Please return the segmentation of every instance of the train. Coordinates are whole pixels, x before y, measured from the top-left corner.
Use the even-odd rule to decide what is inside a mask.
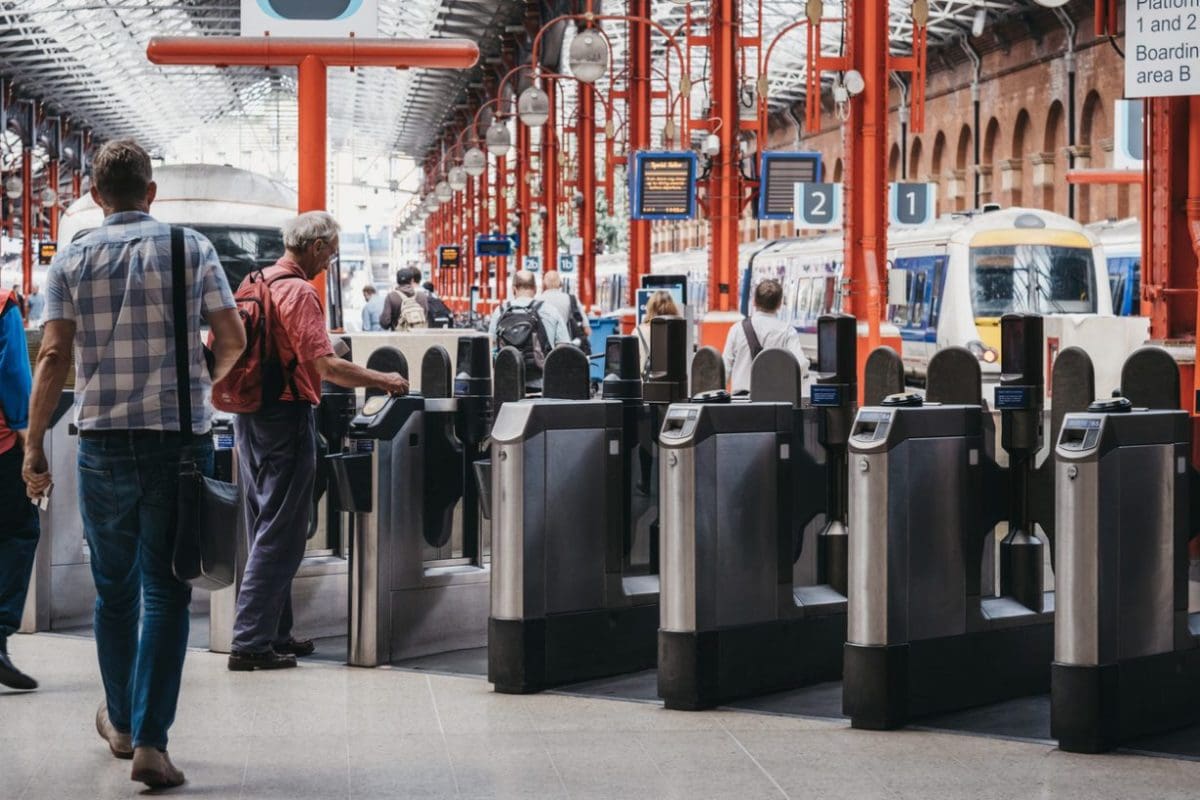
[[[281,226],[297,213],[297,193],[287,185],[263,175],[227,165],[183,164],[158,166],[153,170],[157,193],[150,211],[158,221],[191,228],[202,234],[213,244],[232,288],[236,288],[251,270],[272,265],[284,252]],[[60,219],[58,240],[60,248],[99,226],[103,220],[103,212],[88,194],[70,205]]]
[[[918,384],[932,355],[946,346],[964,345],[978,357],[984,374],[999,373],[1000,317],[1007,312],[1025,311],[1046,314],[1113,315],[1113,305],[1105,256],[1096,234],[1067,217],[1039,209],[1009,208],[983,212],[948,214],[924,227],[894,227],[889,234],[887,281],[881,288],[891,300],[903,296],[907,301],[887,304],[884,325],[901,338],[906,371]],[[817,317],[842,310],[844,246],[841,231],[828,234],[742,244],[739,255],[740,286],[739,311],[749,313],[752,287],[765,278],[778,279],[785,289],[781,315],[798,328],[810,357],[815,357]],[[707,286],[708,254],[703,248],[653,257],[652,274],[687,274],[689,284]],[[606,256],[597,266],[598,298],[613,311],[626,283],[624,256]],[[706,292],[689,292],[689,302],[697,319],[706,311]]]
[[[1114,313],[1121,316],[1136,316],[1140,314],[1141,268],[1141,220],[1132,217],[1120,220],[1107,220],[1086,225],[1088,232],[1097,238],[1104,250]]]

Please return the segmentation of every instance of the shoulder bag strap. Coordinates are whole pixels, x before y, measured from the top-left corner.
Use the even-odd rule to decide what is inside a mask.
[[[184,444],[190,443],[192,435],[192,424],[189,359],[190,355],[186,293],[185,254],[184,232],[181,227],[171,226],[171,238],[172,290],[178,412],[181,438]]]
[[[752,320],[749,316],[742,320],[741,325],[751,352],[751,359],[756,358],[763,348],[752,325]]]

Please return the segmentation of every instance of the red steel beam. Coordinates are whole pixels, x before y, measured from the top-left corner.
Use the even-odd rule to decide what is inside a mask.
[[[518,121],[516,128],[517,155],[516,160],[516,200],[518,216],[518,231],[519,235],[517,269],[523,269],[529,252],[530,232],[533,214],[529,181],[532,152],[531,142],[532,136],[529,127]]]
[[[212,37],[154,37],[147,46],[147,57],[153,63],[161,65],[269,66],[281,67],[290,66],[298,68],[298,212],[326,208],[327,67],[385,67],[468,68],[475,64],[479,55],[478,45],[468,40],[414,40],[371,38]],[[312,281],[325,305],[325,276],[319,276]]]
[[[33,148],[25,145],[22,149],[22,193],[21,200],[22,240],[21,258],[22,270],[22,291],[27,298],[30,294],[32,284],[33,264],[33,235],[35,227],[33,219],[32,176],[32,162]]]
[[[732,310],[736,290],[743,186],[740,170],[739,130],[740,124],[739,83],[739,50],[738,41],[741,19],[741,0],[713,0],[710,5],[711,96],[712,100],[711,116],[716,120],[720,151],[713,159],[708,186],[708,206],[710,227],[709,310],[724,312]]]
[[[558,119],[559,91],[557,81],[547,80],[543,86],[549,100],[549,119],[541,129],[542,140],[540,157],[542,205],[546,212],[542,225],[542,272],[557,269],[558,243],[558,223],[561,173],[559,162]]]

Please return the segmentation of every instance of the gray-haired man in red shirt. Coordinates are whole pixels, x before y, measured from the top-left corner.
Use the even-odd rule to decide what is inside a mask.
[[[240,483],[244,488],[250,550],[238,598],[229,670],[241,671],[295,667],[297,656],[312,654],[313,643],[292,638],[291,586],[304,554],[316,471],[316,440],[314,408],[320,401],[321,380],[348,388],[375,387],[397,395],[408,392],[408,382],[398,374],[367,370],[335,356],[329,338],[319,297],[309,281],[323,272],[338,249],[338,225],[330,214],[314,210],[296,217],[283,227],[285,254],[267,273],[267,280],[289,274],[297,280],[274,280],[271,284],[274,342],[281,364],[296,364],[279,399],[254,413],[238,415],[235,423]]]

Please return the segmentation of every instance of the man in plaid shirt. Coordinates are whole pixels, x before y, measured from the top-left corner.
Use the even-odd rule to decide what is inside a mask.
[[[104,225],[59,250],[48,274],[44,332],[33,387],[23,475],[30,498],[47,498],[52,484],[43,447],[44,434],[63,387],[73,349],[76,363],[75,418],[80,433],[78,463],[79,500],[97,592],[94,627],[106,698],[97,712],[96,727],[116,758],[133,758],[131,779],[155,787],[177,786],[185,779],[167,756],[167,735],[174,718],[188,636],[190,587],[173,576],[172,564],[179,464],[184,455],[212,470],[212,438],[201,436],[185,447],[181,441],[176,387],[170,227],[148,215],[156,193],[148,154],[132,140],[106,143],[94,157],[92,199],[105,211]],[[189,229],[184,236],[193,434],[207,434],[212,417],[208,399],[211,382],[228,372],[245,347],[245,336],[228,283],[211,243]],[[214,334],[213,364],[207,366],[199,338],[202,320]],[[144,597],[145,615],[139,634],[139,617]]]

